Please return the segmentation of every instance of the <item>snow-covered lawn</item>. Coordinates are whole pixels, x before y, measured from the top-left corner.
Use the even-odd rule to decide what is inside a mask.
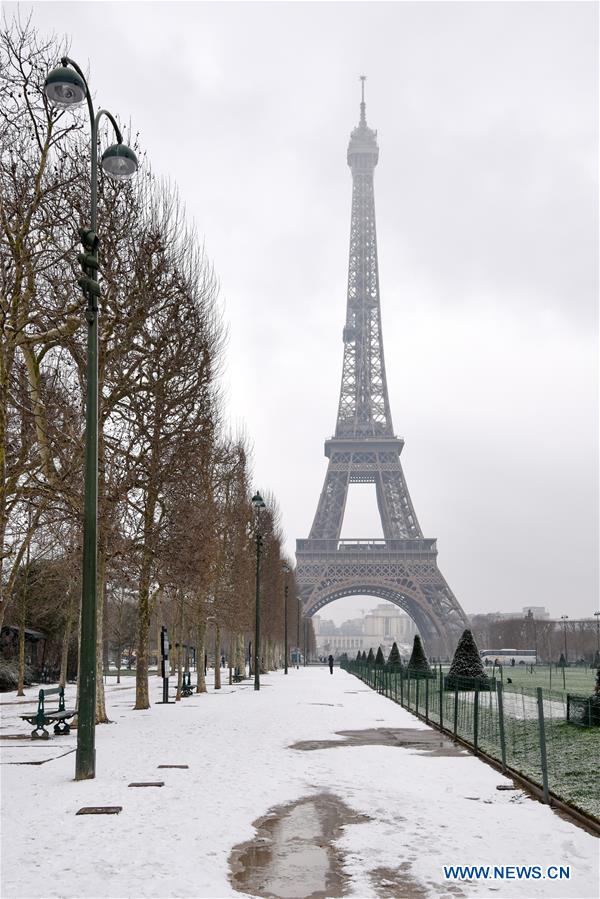
[[[379,728],[426,728],[413,716],[338,668],[332,677],[326,668],[309,668],[265,675],[260,693],[254,691],[250,682],[182,700],[175,705],[153,705],[148,711],[133,712],[134,679],[107,686],[107,704],[113,724],[97,727],[97,775],[95,781],[74,782],[74,762],[75,733],[43,743],[5,739],[10,734],[28,734],[31,728],[17,716],[36,706],[1,694],[2,898],[17,897],[217,897],[242,896],[230,885],[228,860],[232,847],[255,836],[252,823],[274,806],[324,792],[333,793],[368,819],[346,826],[339,842],[351,882],[348,896],[375,896],[369,871],[401,868],[431,896],[558,897],[581,899],[598,896],[598,840],[520,792],[496,790],[496,785],[510,782],[482,762],[466,754],[443,756],[398,746],[358,745],[305,751],[289,748],[296,741],[336,739],[337,731]],[[448,883],[443,877],[443,865],[570,865],[571,880],[496,880]],[[75,816],[79,807],[120,804],[124,810],[116,816]],[[130,782],[164,780],[163,788],[127,788]],[[160,699],[160,680],[151,678],[155,701]],[[188,769],[157,769],[161,764],[188,765]],[[29,689],[27,699],[34,700],[38,689]],[[53,759],[39,766],[21,763]]]

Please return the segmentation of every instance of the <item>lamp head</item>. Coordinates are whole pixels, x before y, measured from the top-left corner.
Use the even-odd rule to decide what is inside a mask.
[[[50,72],[45,79],[44,92],[51,105],[60,108],[67,108],[79,106],[86,101],[86,86],[78,72],[66,65],[61,65]]]
[[[266,505],[259,492],[257,492],[252,498],[251,502],[256,512],[259,512],[265,508],[266,508]]]
[[[132,177],[138,169],[138,163],[136,155],[132,149],[123,143],[118,143],[108,147],[102,155],[101,165],[104,172],[112,178],[118,180],[126,180]]]

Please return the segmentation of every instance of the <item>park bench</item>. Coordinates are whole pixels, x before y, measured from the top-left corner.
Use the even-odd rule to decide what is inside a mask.
[[[44,725],[54,723],[54,733],[58,735],[70,733],[70,726],[67,720],[76,715],[75,711],[65,710],[63,686],[46,689],[40,689],[36,715],[23,715],[19,717],[36,726],[31,734],[31,739],[49,739],[49,734]],[[58,708],[53,711],[47,711],[44,704],[47,696],[58,694]]]
[[[183,679],[181,691],[181,695],[184,697],[191,696],[193,693],[193,687],[191,683],[191,675],[189,671],[183,673]]]

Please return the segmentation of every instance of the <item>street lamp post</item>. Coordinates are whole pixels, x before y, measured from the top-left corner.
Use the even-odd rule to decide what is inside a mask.
[[[103,116],[110,119],[118,142],[104,150],[101,162],[103,170],[111,177],[121,180],[131,177],[139,166],[134,152],[123,143],[122,134],[112,114],[104,109],[94,110],[88,84],[80,67],[70,57],[62,57],[60,66],[49,73],[45,81],[44,92],[50,104],[63,109],[79,106],[87,101],[91,130],[91,206],[90,229],[80,229],[80,236],[85,252],[78,257],[85,274],[78,280],[86,299],[85,317],[88,325],[87,342],[85,452],[81,622],[79,670],[79,690],[76,765],[76,780],[95,778],[96,657],[97,549],[98,416],[98,299],[100,292],[98,277],[97,195],[98,181],[98,125]]]
[[[564,651],[565,663],[568,663],[567,639],[567,621],[569,617],[568,615],[564,615],[560,617],[563,622],[564,630]]]
[[[283,567],[284,571],[284,576],[285,580],[284,585],[284,674],[288,675],[288,582],[289,566],[285,562]]]
[[[596,617],[597,627],[597,654],[600,658],[600,611],[595,611],[594,616]]]
[[[296,668],[299,669],[300,643],[300,601],[298,598],[297,615],[297,639],[296,662]]]
[[[260,613],[260,555],[262,543],[262,536],[260,533],[260,512],[265,509],[265,504],[258,491],[252,499],[252,504],[256,513],[256,532],[255,536],[256,544],[256,588],[255,613],[254,665],[254,691],[260,691],[260,628],[261,624]]]

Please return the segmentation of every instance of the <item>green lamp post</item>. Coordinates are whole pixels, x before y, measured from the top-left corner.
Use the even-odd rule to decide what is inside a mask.
[[[262,536],[260,532],[260,514],[267,507],[258,491],[252,498],[251,502],[256,514],[255,532],[256,550],[256,588],[255,611],[254,666],[254,691],[260,690],[260,629],[261,625],[260,612],[260,556],[262,544]]]
[[[568,658],[567,635],[567,621],[569,617],[568,615],[561,615],[561,621],[563,621],[564,639],[564,651],[565,663],[569,664],[568,663]]]
[[[79,229],[84,251],[78,258],[85,275],[78,282],[86,298],[87,348],[83,545],[81,627],[79,670],[79,693],[76,762],[76,780],[95,778],[96,643],[98,432],[98,300],[100,293],[98,282],[97,190],[98,186],[98,125],[103,116],[109,119],[115,131],[117,143],[107,148],[102,155],[101,164],[105,173],[114,179],[123,180],[130,178],[138,168],[135,153],[123,143],[121,132],[112,114],[105,109],[94,110],[88,84],[80,67],[70,57],[62,57],[60,66],[50,72],[45,81],[45,95],[52,106],[64,109],[78,106],[87,101],[91,130],[91,206],[90,229]]]
[[[284,674],[288,676],[288,577],[290,570],[288,563],[284,561],[283,563],[284,579]]]

